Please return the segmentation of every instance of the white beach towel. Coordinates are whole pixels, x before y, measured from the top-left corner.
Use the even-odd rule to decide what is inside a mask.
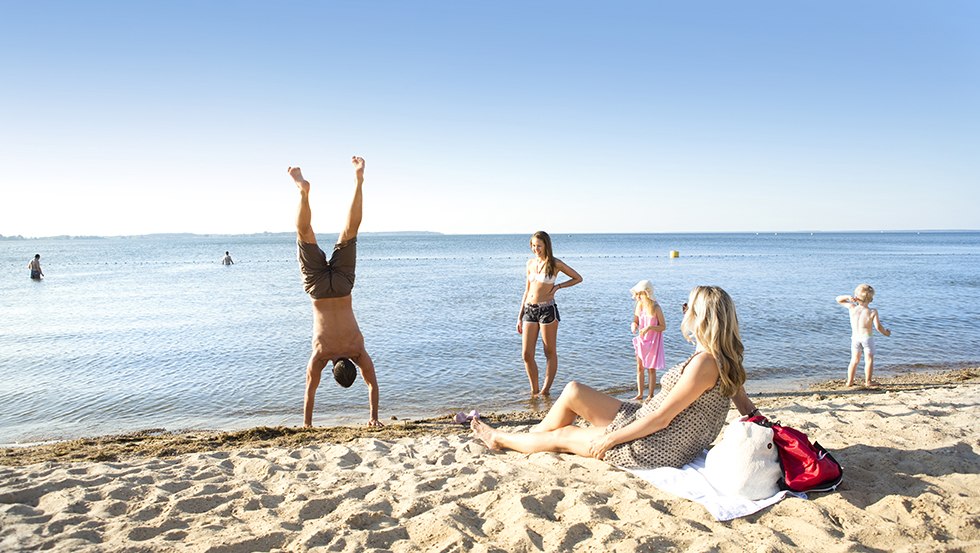
[[[756,501],[741,497],[721,495],[709,482],[705,475],[705,467],[706,451],[697,458],[681,468],[664,467],[652,469],[626,469],[662,490],[700,503],[719,521],[726,521],[752,514],[779,501],[788,495],[807,500],[806,494],[783,490],[768,498]]]

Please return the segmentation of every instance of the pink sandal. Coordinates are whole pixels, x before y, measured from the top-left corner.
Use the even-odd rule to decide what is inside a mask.
[[[458,412],[454,418],[455,422],[461,424],[465,425],[470,421],[475,419],[478,420],[480,419],[480,414],[475,410],[471,410],[471,413]]]

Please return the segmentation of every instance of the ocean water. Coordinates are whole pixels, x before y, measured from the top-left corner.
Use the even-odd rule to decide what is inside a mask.
[[[10,444],[152,429],[235,429],[261,425],[301,425],[304,373],[311,340],[311,305],[301,287],[292,233],[237,236],[163,235],[133,237],[0,240],[0,433],[0,443]],[[694,284],[720,284],[735,298],[745,345],[749,392],[796,389],[811,381],[843,377],[849,357],[848,313],[833,300],[867,281],[878,290],[873,303],[893,336],[879,337],[875,374],[977,365],[980,356],[980,232],[871,233],[554,235],[555,253],[584,276],[583,284],[557,293],[562,316],[558,336],[560,365],[555,394],[572,378],[625,398],[633,395],[635,372],[629,329],[633,305],[628,290],[638,279],[651,278],[670,325],[664,337],[668,366],[685,359],[693,350],[680,335],[681,305]],[[355,312],[378,371],[382,420],[434,416],[461,409],[500,410],[547,407],[542,400],[530,400],[515,326],[529,251],[526,235],[363,234],[359,239],[358,277],[353,299]],[[360,380],[350,389],[340,389],[327,374],[317,394],[315,424],[357,423],[367,420],[367,393]],[[38,252],[47,278],[31,282],[25,264]],[[219,261],[228,249],[237,263],[225,268]]]

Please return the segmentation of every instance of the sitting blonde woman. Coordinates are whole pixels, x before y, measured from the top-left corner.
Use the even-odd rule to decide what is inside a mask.
[[[525,453],[542,452],[560,452],[601,459],[618,466],[649,468],[665,466],[680,467],[694,459],[715,440],[723,426],[732,401],[743,416],[759,412],[744,391],[743,350],[734,303],[729,295],[719,287],[699,286],[692,290],[681,328],[684,337],[693,337],[697,344],[696,352],[687,360],[669,370],[663,377],[661,391],[647,404],[622,401],[574,381],[569,383],[543,420],[526,433],[510,433],[496,429],[475,418],[471,423],[474,434],[491,449],[509,449]],[[591,423],[591,427],[581,427],[574,424],[578,416]]]

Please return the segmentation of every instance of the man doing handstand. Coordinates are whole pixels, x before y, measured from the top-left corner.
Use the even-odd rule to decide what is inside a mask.
[[[289,167],[288,172],[300,191],[300,200],[296,223],[298,242],[298,259],[306,291],[312,298],[314,323],[311,356],[307,366],[304,408],[304,427],[312,426],[315,393],[325,366],[332,361],[335,379],[341,386],[349,387],[356,377],[356,365],[368,387],[370,413],[369,426],[382,426],[378,418],[379,391],[373,362],[365,349],[363,337],[353,314],[351,293],[355,278],[356,250],[356,237],[362,217],[362,190],[365,160],[356,156],[351,158],[355,173],[355,190],[345,226],[339,236],[329,259],[318,245],[311,224],[311,211],[309,201],[310,183],[304,179],[299,167]]]

